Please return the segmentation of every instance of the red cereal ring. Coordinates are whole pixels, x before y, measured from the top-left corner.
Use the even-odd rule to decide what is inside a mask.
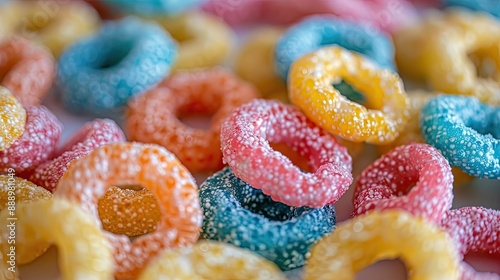
[[[47,161],[52,155],[54,151],[62,133],[62,125],[56,117],[52,114],[50,110],[43,106],[34,106],[26,109],[27,115],[25,129],[21,137],[14,142],[9,148],[0,152],[0,170],[3,174],[8,173],[9,168],[15,169],[17,176],[25,177],[39,165]]]
[[[176,155],[181,162],[192,172],[217,171],[223,167],[220,146],[220,125],[232,112],[236,108],[250,101],[258,96],[257,90],[249,84],[237,78],[230,73],[219,70],[198,70],[200,71],[179,72],[172,75],[155,88],[133,100],[129,103],[126,121],[126,130],[130,140],[161,145]],[[191,114],[203,114],[208,115],[213,114],[210,130],[195,129],[184,124],[177,118]]]
[[[298,108],[285,105],[277,101],[255,100],[240,107],[223,123],[221,131],[221,146],[224,162],[230,166],[236,176],[245,181],[255,188],[260,189],[274,200],[295,207],[307,206],[314,207],[322,207],[338,200],[346,191],[352,182],[352,161],[345,147],[341,146],[332,135],[317,126],[303,115]],[[284,143],[306,159],[310,168],[314,173],[304,172],[292,163],[290,159],[271,148],[270,143]]]
[[[488,209],[481,207],[465,207],[447,211],[445,216],[441,222],[441,226],[456,243],[462,258],[468,253],[472,252],[479,253],[484,253],[492,255],[500,253],[500,211],[496,210]],[[461,267],[462,280],[495,280],[500,279],[500,275],[494,273],[484,272],[479,272],[462,260]]]
[[[162,147],[154,145],[135,143],[116,143],[99,147],[87,156],[74,162],[61,179],[53,196],[67,199],[82,207],[101,225],[98,212],[98,201],[111,186],[132,185],[140,185],[148,190],[157,197],[161,215],[156,231],[139,237],[132,242],[128,236],[105,232],[114,251],[116,265],[115,278],[136,278],[141,271],[162,249],[192,245],[197,241],[201,230],[202,216],[196,183],[190,173],[177,159],[174,155]]]
[[[11,91],[25,107],[39,105],[42,99],[48,92],[52,85],[55,78],[56,72],[55,60],[49,51],[42,47],[26,39],[16,36],[5,40],[0,43],[0,83]]]
[[[97,119],[87,123],[73,136],[73,138],[56,151],[54,158],[37,167],[31,175],[29,179],[33,183],[53,192],[59,180],[67,170],[71,162],[89,154],[94,149],[101,146],[112,143],[125,141],[125,137],[121,129],[114,121],[106,119]]]
[[[365,169],[357,179],[354,192],[354,215],[359,215],[371,210],[403,209],[417,216],[421,216],[435,223],[441,220],[445,212],[451,208],[453,196],[453,177],[449,164],[437,149],[429,145],[416,143],[397,147],[377,160]]]

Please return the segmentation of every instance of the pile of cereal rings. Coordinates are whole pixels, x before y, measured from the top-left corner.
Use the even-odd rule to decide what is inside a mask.
[[[58,248],[59,275],[64,279],[264,279],[353,279],[364,269],[382,260],[399,259],[406,265],[409,279],[500,280],[500,210],[472,199],[464,204],[459,193],[477,191],[476,184],[499,184],[500,176],[500,18],[500,6],[495,1],[473,0],[238,0],[156,0],[42,1],[13,0],[0,2],[0,249],[0,279],[44,279],[46,272],[31,264],[42,261],[52,245]],[[478,255],[497,264],[488,272],[468,260]]]

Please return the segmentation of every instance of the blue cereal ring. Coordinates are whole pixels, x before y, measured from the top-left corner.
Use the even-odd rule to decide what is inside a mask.
[[[78,113],[89,113],[99,115],[107,115],[111,109],[123,107],[131,97],[143,92],[158,83],[167,76],[177,55],[177,44],[159,25],[143,22],[131,16],[122,20],[109,22],[104,25],[96,35],[89,37],[78,42],[67,49],[60,58],[57,85],[60,94],[64,105],[68,110]]]
[[[497,0],[445,0],[444,3],[446,7],[454,6],[457,7],[461,7],[469,9],[475,11],[488,13],[496,17],[500,17],[500,2]]]
[[[152,16],[157,15],[162,15],[160,16],[178,14],[192,8],[194,8],[206,1],[204,0],[137,0],[103,0],[108,4],[114,8],[127,13]]]
[[[279,75],[284,79],[287,79],[289,69],[292,63],[303,55],[314,51],[322,47],[329,45],[337,45],[351,51],[359,53],[371,59],[382,68],[394,70],[394,48],[391,39],[386,33],[368,25],[342,20],[334,17],[316,16],[312,16],[302,21],[287,30],[278,42],[275,48],[275,66]]]
[[[451,165],[460,167],[464,172],[475,177],[500,179],[500,147],[499,143],[500,135],[500,108],[480,103],[477,98],[473,97],[446,95],[441,95],[428,102],[422,109],[420,117],[420,122],[422,135],[426,142],[439,149]]]
[[[200,187],[200,199],[204,214],[202,233],[205,238],[229,243],[239,247],[248,249],[274,262],[284,271],[304,265],[309,247],[326,234],[331,232],[335,228],[336,217],[333,205],[317,208],[302,207],[298,208],[275,202],[269,197],[263,194],[261,190],[255,189],[235,176],[230,168],[225,168],[206,180]]]

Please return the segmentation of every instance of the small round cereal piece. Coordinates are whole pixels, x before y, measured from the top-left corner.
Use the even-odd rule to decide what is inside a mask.
[[[16,98],[9,90],[5,88],[0,86],[0,151],[3,151],[10,147],[15,141],[21,137],[24,132],[25,128],[26,118],[26,112],[22,105]]]
[[[223,241],[254,252],[274,262],[283,270],[288,270],[304,265],[307,253],[311,245],[334,229],[336,217],[333,205],[328,205],[321,208],[293,207],[274,201],[269,197],[264,195],[261,190],[256,189],[235,176],[230,168],[226,168],[206,180],[200,187],[200,201],[204,212],[202,234],[207,239]]]
[[[320,127],[345,139],[357,142],[366,142],[379,145],[390,143],[398,136],[409,116],[409,101],[404,91],[401,79],[394,73],[386,69],[380,69],[367,59],[360,55],[348,51],[337,46],[323,48],[301,57],[293,63],[290,71],[288,84],[290,100],[297,106],[314,122]],[[355,102],[349,100],[331,85],[342,79],[362,92],[371,93],[364,96],[366,107]]]
[[[156,22],[166,29],[173,38],[178,41],[179,47],[178,52],[178,56],[173,65],[173,70],[199,68],[216,66],[225,60],[230,50],[232,38],[232,33],[230,28],[218,18],[210,14],[194,11],[172,17],[164,17],[154,18]]]
[[[339,280],[348,280],[355,279],[355,273],[375,262],[385,259],[401,258],[408,270],[409,280],[423,279],[434,280],[448,279],[453,280],[459,280],[459,258],[457,249],[451,240],[438,228],[424,219],[416,217],[403,211],[395,210],[390,210],[381,212],[374,211],[340,224],[332,234],[322,239],[313,246],[310,257],[304,271],[304,280],[321,280],[332,279],[332,275]]]
[[[91,216],[77,206],[65,200],[56,198],[46,200],[40,200],[29,203],[20,203],[16,205],[16,213],[17,219],[15,225],[15,234],[16,242],[15,246],[16,254],[23,254],[38,244],[51,243],[58,247],[60,268],[63,279],[113,279],[113,259],[110,246],[105,237]],[[11,246],[8,241],[11,228],[4,226],[0,228],[0,252],[6,259]],[[0,220],[5,222],[9,215],[8,211],[0,211]]]
[[[318,127],[304,116],[298,108],[285,105],[276,101],[256,100],[238,108],[222,125],[221,134],[221,146],[224,162],[231,167],[235,175],[255,188],[260,189],[274,200],[295,207],[307,206],[312,207],[321,207],[335,202],[345,193],[352,181],[352,161],[345,147],[341,146],[332,135]],[[305,158],[309,167],[314,173],[304,172],[292,163],[288,158],[271,148],[270,143],[284,143],[301,156]]]
[[[286,80],[292,63],[305,54],[312,52],[322,47],[333,45],[337,45],[348,50],[361,54],[375,62],[381,68],[394,70],[394,51],[390,37],[383,32],[370,25],[344,20],[331,16],[314,16],[305,19],[292,27],[285,32],[276,45],[275,56],[276,69],[281,77]]]
[[[470,97],[447,95],[442,95],[430,100],[422,109],[420,119],[422,135],[426,142],[439,149],[452,166],[459,166],[465,173],[476,177],[500,179],[500,157],[499,153],[500,121],[500,108],[482,104],[476,97]]]
[[[0,28],[0,38],[13,34],[17,34],[38,43],[47,46],[52,52],[55,57],[59,57],[67,47],[81,38],[83,38],[95,32],[101,22],[96,11],[88,4],[82,1],[68,1],[63,4],[58,1],[51,1],[42,2],[26,1],[9,1],[0,10],[0,17],[2,20],[2,25]]]
[[[98,212],[98,201],[111,186],[132,185],[139,185],[149,190],[158,200],[161,216],[155,232],[140,236],[132,242],[128,236],[115,234],[107,232],[105,234],[112,245],[116,263],[115,272],[115,278],[136,278],[140,272],[162,249],[186,246],[193,244],[198,240],[200,232],[202,220],[197,187],[189,171],[179,162],[175,156],[160,146],[135,143],[114,143],[97,148],[87,156],[74,161],[59,182],[54,196],[65,198],[82,207],[86,212],[90,213],[96,222],[101,225]]]
[[[132,97],[143,92],[162,80],[169,73],[171,65],[176,58],[177,46],[167,33],[159,26],[153,23],[147,23],[132,17],[110,22],[103,25],[97,34],[79,41],[66,50],[59,60],[58,86],[65,107],[73,112],[85,112],[100,115],[110,114],[113,109],[117,110],[126,105],[127,101]]]
[[[23,177],[30,175],[34,168],[47,161],[53,154],[55,150],[62,133],[62,125],[56,117],[50,110],[43,106],[33,106],[26,109],[26,124],[24,128],[24,132],[21,137],[14,142],[9,148],[0,152],[0,171],[5,174],[9,168],[15,169],[16,173]]]
[[[471,252],[492,254],[496,254],[500,253],[500,211],[496,210],[488,209],[481,207],[462,207],[464,208],[455,209],[448,211],[441,222],[441,227],[446,230],[451,239],[455,241],[458,247],[462,259],[466,254]],[[466,280],[476,280],[480,279],[487,280],[495,280],[500,279],[500,275],[494,273],[484,272],[479,272],[462,260],[461,267],[461,279]]]
[[[445,7],[460,7],[479,12],[488,13],[500,19],[500,7],[495,0],[443,0]]]
[[[357,179],[354,194],[355,215],[359,215],[372,210],[401,209],[422,217],[434,223],[439,223],[445,212],[451,208],[453,197],[453,178],[449,164],[439,151],[430,145],[415,143],[397,147],[377,160],[365,169]]]
[[[43,188],[21,178],[10,175],[0,175],[0,214],[2,211],[9,212],[10,217],[15,218],[17,205],[22,202],[28,203],[40,200],[46,200],[51,199],[52,194]],[[20,265],[28,263],[32,261],[45,252],[49,248],[50,244],[44,242],[35,244],[28,249],[16,252],[16,264]],[[15,172],[15,170],[10,170],[11,172]]]
[[[147,0],[143,1],[129,0],[102,0],[107,4],[116,9],[126,13],[136,14],[143,15],[175,15],[191,9],[195,8],[206,0],[181,0],[183,1],[175,0]]]
[[[152,261],[150,265],[141,273],[138,280],[143,280],[162,279],[166,280],[183,279],[220,279],[243,280],[285,280],[286,278],[274,264],[250,252],[228,244],[209,241],[201,241],[189,248],[178,248],[162,252],[156,260]]]
[[[282,28],[264,27],[254,31],[244,42],[237,55],[235,61],[235,72],[243,79],[253,84],[260,92],[262,97],[269,99],[276,99],[288,103],[286,84],[276,73],[274,65],[274,50],[277,42],[282,34]]]
[[[55,61],[51,54],[43,48],[21,37],[12,37],[0,42],[0,70],[1,84],[12,92],[17,98],[21,104],[26,107],[39,105],[42,99],[48,92],[55,78],[56,72]]]
[[[153,89],[131,101],[129,105],[126,122],[126,130],[130,139],[135,141],[158,144],[166,148],[177,156],[182,163],[192,172],[215,171],[219,170],[223,167],[220,146],[220,125],[232,112],[237,107],[248,102],[257,97],[258,93],[253,87],[227,72],[216,69],[206,70],[186,71],[173,74]],[[178,119],[187,114],[196,114],[213,115],[210,130],[195,129],[184,124]]]
[[[116,234],[123,234],[129,236],[136,236],[146,234],[150,232],[154,232],[160,219],[161,215],[156,198],[153,194],[146,189],[112,187],[99,199],[98,204],[99,217],[102,222],[103,229]]]
[[[97,119],[87,123],[63,146],[56,150],[53,157],[36,168],[31,175],[29,179],[36,184],[43,187],[49,191],[53,192],[59,180],[67,170],[71,162],[87,155],[97,147],[112,143],[125,141],[125,137],[123,132],[120,128],[114,121],[106,119]]]

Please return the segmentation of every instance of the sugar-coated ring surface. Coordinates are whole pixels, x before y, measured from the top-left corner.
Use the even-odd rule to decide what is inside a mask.
[[[22,136],[25,130],[26,116],[26,111],[21,104],[17,99],[9,90],[5,88],[0,86],[0,152],[4,151],[8,148],[17,140]]]
[[[379,68],[370,61],[362,56],[336,46],[323,48],[301,57],[293,63],[290,71],[288,84],[290,100],[297,106],[314,122],[320,127],[345,139],[358,142],[366,142],[376,144],[386,144],[391,142],[398,136],[409,116],[408,108],[409,102],[404,90],[401,79],[396,74],[389,70]],[[348,99],[331,85],[342,79],[357,88],[360,92],[364,93],[366,107]]]
[[[155,231],[161,216],[160,210],[156,198],[151,192],[144,188],[139,190],[132,188],[111,187],[104,196],[99,199],[98,204],[99,217],[101,221],[104,230],[117,234],[123,234],[129,236],[136,236]]]
[[[86,112],[98,115],[107,115],[113,110],[123,107],[130,98],[150,88],[163,79],[169,72],[177,53],[177,46],[171,37],[157,24],[144,22],[136,18],[128,17],[117,21],[111,21],[103,25],[97,34],[82,40],[71,46],[60,58],[57,84],[65,107],[73,112]]]
[[[446,216],[441,222],[441,226],[447,231],[449,235],[457,244],[462,257],[470,252],[476,252],[497,255],[500,251],[500,211],[496,210],[488,209],[481,207],[462,207],[464,208],[455,209],[448,211]],[[471,266],[462,260],[461,267],[462,279],[467,280],[475,280],[479,279],[490,280],[495,280],[500,279],[500,275],[495,273],[483,272],[478,272]]]
[[[320,207],[335,202],[345,193],[352,181],[352,161],[345,147],[341,146],[332,135],[318,127],[310,121],[295,107],[285,105],[276,101],[256,100],[237,108],[232,115],[223,123],[221,131],[221,148],[224,162],[230,166],[236,176],[268,195],[274,200],[295,207],[307,206],[312,207]],[[302,171],[287,158],[270,147],[269,143],[284,143],[297,153],[306,159],[312,173]]]
[[[215,66],[224,61],[230,51],[232,38],[232,31],[226,24],[218,18],[210,14],[196,11],[186,13],[172,17],[166,17],[154,18],[179,44],[178,56],[173,65],[173,70],[184,69],[189,69],[209,67]]]
[[[30,181],[50,191],[54,191],[58,182],[73,161],[78,159],[87,155],[96,148],[107,144],[126,141],[122,130],[114,121],[106,119],[96,119],[87,123],[65,144],[57,149],[49,161],[45,162],[36,168],[30,176]]]
[[[204,214],[202,234],[205,238],[230,243],[242,248],[248,249],[274,262],[283,270],[288,270],[304,265],[307,253],[311,245],[334,229],[336,217],[333,205],[328,205],[321,208],[293,207],[274,201],[269,197],[264,195],[261,190],[256,189],[235,176],[230,168],[226,168],[206,180],[200,187],[200,201]]]
[[[201,241],[189,248],[178,248],[162,252],[158,258],[152,262],[139,276],[138,280],[145,280],[162,279],[166,280],[183,279],[231,280],[283,280],[287,279],[273,263],[251,252],[228,244],[209,241]]]
[[[35,106],[40,104],[42,99],[48,92],[53,83],[56,73],[55,61],[51,54],[44,48],[37,45],[21,37],[11,37],[0,42],[0,83],[14,94],[23,106]]]
[[[126,130],[130,139],[135,141],[158,144],[166,148],[177,156],[182,163],[192,172],[215,171],[220,170],[223,166],[220,145],[220,128],[223,121],[228,118],[235,108],[250,101],[258,96],[257,91],[250,85],[228,72],[216,69],[179,72],[171,75],[158,86],[130,102],[126,120]],[[184,124],[178,119],[190,114],[212,115],[210,130],[195,129]]]
[[[129,13],[143,15],[158,15],[162,16],[166,15],[170,15],[170,16],[181,13],[187,10],[193,9],[197,6],[206,1],[204,0],[148,0],[144,1],[128,0],[104,0],[104,2],[114,8],[126,13]]]
[[[464,208],[455,209],[448,211],[441,222],[441,226],[456,243],[463,260],[463,256],[470,252],[493,254],[500,254],[500,211],[496,210],[488,209],[481,207],[462,207]],[[485,272],[478,272],[471,266],[462,260],[461,266],[462,280],[493,280],[500,279],[499,274]]]
[[[498,18],[500,17],[500,7],[495,0],[444,0],[444,5],[448,7],[462,7],[470,10],[479,12],[488,13]]]
[[[61,179],[55,193],[55,197],[63,197],[82,207],[93,216],[94,220],[100,224],[98,212],[98,199],[104,195],[110,186],[131,185],[140,185],[153,193],[157,198],[161,216],[155,232],[138,237],[132,243],[128,236],[105,233],[113,248],[116,263],[115,272],[115,278],[135,278],[148,263],[153,258],[163,249],[168,248],[187,246],[195,243],[199,237],[202,221],[202,212],[200,208],[197,186],[189,171],[181,164],[174,155],[160,146],[135,143],[116,143],[100,147],[87,156],[75,161]]]
[[[67,47],[78,40],[94,33],[100,23],[99,15],[90,5],[82,1],[69,1],[62,3],[62,1],[46,1],[42,2],[26,1],[10,1],[4,5],[0,11],[0,17],[2,20],[2,25],[0,28],[0,39],[9,35],[16,34],[46,46],[50,49],[55,57],[59,57]]]
[[[23,202],[27,203],[39,200],[46,200],[51,199],[52,194],[43,188],[36,185],[28,181],[13,175],[0,175],[0,212],[4,211],[8,211],[10,217],[14,217],[16,215],[10,215],[11,213],[15,214],[17,204]],[[28,263],[35,259],[46,251],[50,245],[46,243],[42,243],[40,244],[36,244],[28,249],[16,252],[16,263],[20,265]],[[13,169],[9,172],[16,172]]]
[[[450,163],[450,165],[459,167],[468,174],[476,177],[500,179],[500,144],[498,139],[500,135],[500,108],[483,104],[474,97],[470,97],[446,95],[441,95],[428,102],[422,109],[420,119],[422,135],[426,142],[437,148]]]
[[[354,215],[360,215],[372,210],[400,209],[424,218],[436,224],[442,219],[445,212],[451,208],[453,197],[453,177],[449,164],[439,151],[430,145],[415,143],[397,147],[374,162],[363,171],[356,181],[354,193]]]
[[[394,51],[390,37],[388,35],[372,26],[361,23],[344,20],[333,16],[313,16],[303,20],[286,31],[276,45],[275,54],[275,63],[277,72],[283,79],[287,79],[290,68],[293,62],[305,54],[312,52],[322,47],[333,45],[337,45],[348,50],[361,54],[372,60],[380,67],[386,69],[394,70]]]
[[[40,200],[28,203],[20,203],[16,205],[16,214],[18,218],[15,224],[16,254],[32,248],[38,244],[50,243],[57,246],[59,257],[59,269],[63,279],[113,279],[113,259],[110,246],[104,235],[90,215],[77,206],[65,200],[57,198],[46,200]],[[10,252],[8,241],[10,228],[5,226],[0,228],[0,252],[5,260],[10,258],[6,255]],[[0,220],[7,225],[8,211],[0,211]]]
[[[24,127],[24,132],[21,137],[14,142],[9,148],[0,152],[0,173],[7,173],[9,168],[15,169],[16,173],[24,177],[29,175],[36,167],[45,162],[52,157],[62,133],[62,125],[56,117],[50,110],[43,106],[33,106],[26,109],[26,124]]]
[[[310,252],[311,255],[304,270],[304,280],[321,280],[332,279],[332,275],[339,280],[348,280],[355,279],[355,273],[380,260],[399,258],[404,262],[408,270],[408,280],[415,280],[419,279],[436,280],[448,279],[453,280],[459,280],[459,258],[457,249],[451,240],[447,238],[445,233],[424,219],[419,218],[400,210],[389,210],[381,212],[375,211],[355,218],[338,225],[335,231],[315,244]]]

